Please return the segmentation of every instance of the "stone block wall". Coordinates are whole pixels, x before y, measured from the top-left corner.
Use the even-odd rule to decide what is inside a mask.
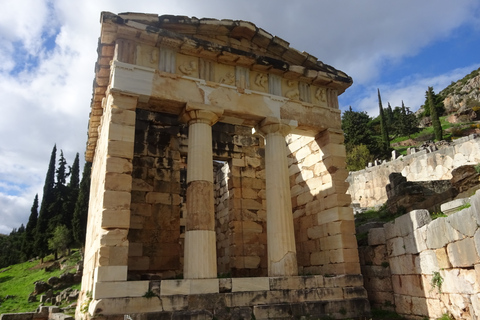
[[[345,193],[348,187],[345,181],[348,173],[346,169],[345,158],[345,150],[343,144],[343,134],[339,131],[327,130],[313,137],[290,135],[287,140],[289,151],[289,169],[298,261],[300,273],[309,274],[360,274],[360,267],[358,257],[353,214],[350,206],[350,196]]]
[[[460,166],[469,164],[474,165],[480,163],[480,139],[474,135],[461,138],[454,141],[447,147],[429,153],[425,150],[387,162],[385,162],[380,165],[349,173],[347,180],[349,184],[347,193],[352,196],[352,203],[359,203],[361,207],[372,207],[383,204],[387,201],[387,197],[385,186],[389,183],[388,178],[390,173],[395,172],[401,172],[404,177],[409,181],[417,181],[448,180],[452,178],[452,170]]]
[[[394,220],[380,228],[373,228],[368,231],[368,246],[361,246],[359,251],[366,288],[372,307],[387,309],[394,309],[398,313],[412,319],[437,318],[449,313],[454,319],[480,319],[480,191],[469,199],[471,206],[446,217],[436,219],[432,221],[427,210],[415,210]]]
[[[128,271],[130,280],[149,279],[166,279],[180,276],[183,272],[183,248],[185,225],[185,218],[188,213],[185,206],[188,134],[188,129],[176,116],[140,109],[136,109],[135,142],[133,162],[130,228],[128,235],[129,247]],[[266,246],[265,178],[263,137],[252,135],[251,128],[218,123],[212,127],[213,150],[214,159],[215,203],[218,273],[231,276],[265,276],[267,272]]]

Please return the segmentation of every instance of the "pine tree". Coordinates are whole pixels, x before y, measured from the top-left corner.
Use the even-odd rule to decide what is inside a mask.
[[[48,169],[45,180],[43,191],[42,201],[38,218],[37,225],[35,232],[35,253],[39,255],[43,259],[48,252],[48,240],[49,236],[48,229],[49,223],[52,218],[52,206],[54,202],[55,198],[55,194],[54,190],[55,184],[55,171],[56,149],[56,145],[54,145],[51,155]]]
[[[89,197],[91,177],[91,162],[86,162],[84,166],[82,177],[80,184],[78,197],[75,205],[75,209],[73,217],[73,234],[75,241],[83,247],[84,247],[85,243],[87,222],[88,213]]]
[[[380,122],[381,126],[382,146],[382,152],[385,157],[388,153],[390,148],[390,143],[386,121],[383,108],[379,89],[377,89],[378,94],[379,108]]]
[[[37,225],[38,215],[38,206],[39,208],[38,199],[38,194],[36,194],[34,200],[31,210],[31,213],[25,229],[25,233],[22,246],[22,251],[24,255],[25,259],[29,259],[35,256],[36,254],[34,250],[35,234],[35,230]]]
[[[430,109],[430,113],[434,130],[435,138],[438,141],[442,140],[443,137],[441,123],[440,123],[438,111],[436,107],[435,108],[435,103],[433,97],[434,92],[433,91],[433,87],[428,87],[428,91],[427,92],[429,103],[431,107]]]

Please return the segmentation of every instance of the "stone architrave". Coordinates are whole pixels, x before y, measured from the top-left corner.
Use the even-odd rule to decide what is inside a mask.
[[[187,104],[184,112],[180,115],[180,119],[189,125],[188,147],[187,192],[186,202],[187,208],[184,257],[184,279],[194,279],[217,278],[216,244],[215,227],[214,198],[213,173],[212,142],[211,126],[217,122],[223,110],[209,106],[200,107]]]
[[[294,276],[298,274],[295,240],[294,233],[292,209],[289,179],[287,153],[285,138],[292,128],[296,126],[296,121],[283,120],[272,118],[267,118],[262,121],[258,127],[259,131],[265,136],[266,142],[265,158],[266,178],[267,231],[268,255],[268,276]]]

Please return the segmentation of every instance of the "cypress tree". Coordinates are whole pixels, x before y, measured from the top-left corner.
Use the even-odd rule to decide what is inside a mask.
[[[91,162],[86,162],[84,166],[82,177],[80,184],[78,197],[75,206],[73,217],[73,234],[75,241],[83,247],[85,246],[86,230],[88,213],[89,197],[91,177]]]
[[[65,200],[63,211],[66,216],[66,222],[70,222],[66,225],[69,231],[72,231],[72,225],[71,220],[72,222],[76,202],[78,197],[79,191],[79,185],[80,181],[79,174],[79,154],[77,153],[73,164],[70,170],[70,181],[67,186],[66,195],[66,202]]]
[[[379,89],[377,89],[378,94],[379,108],[380,117],[381,131],[382,140],[381,138],[382,149],[381,147],[382,151],[385,157],[387,155],[389,151],[390,143],[388,133],[387,125],[385,117],[383,108]]]
[[[443,136],[442,128],[441,125],[437,108],[436,107],[433,96],[434,96],[433,87],[428,87],[427,96],[428,94],[428,99],[430,107],[430,113],[434,130],[435,138],[438,141],[442,140]]]
[[[52,212],[53,216],[49,223],[48,231],[52,233],[58,225],[64,225],[71,230],[71,222],[66,215],[64,206],[67,200],[67,192],[66,179],[68,175],[66,169],[67,171],[67,164],[61,149],[60,156],[58,162],[58,168],[56,171],[56,181],[54,189],[54,193],[55,197],[54,201],[52,205]]]
[[[27,260],[35,256],[37,254],[34,250],[35,234],[35,230],[37,225],[38,215],[38,206],[39,208],[38,199],[38,194],[36,194],[34,200],[31,210],[31,213],[25,229],[25,233],[22,246],[22,251],[24,256]]]
[[[52,206],[55,200],[54,188],[55,184],[55,171],[56,149],[56,145],[54,145],[51,155],[48,169],[45,180],[43,191],[42,201],[38,218],[37,225],[35,232],[35,243],[34,247],[35,253],[39,255],[43,259],[47,255],[48,251],[48,240],[49,236],[48,229],[49,223],[52,218]]]

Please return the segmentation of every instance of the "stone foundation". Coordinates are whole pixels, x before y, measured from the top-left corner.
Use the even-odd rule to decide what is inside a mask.
[[[94,315],[93,318],[110,320],[117,319],[170,319],[175,318],[204,319],[290,319],[305,316],[320,318],[329,316],[338,319],[363,319],[369,315],[369,305],[361,276],[301,276],[297,277],[274,277],[204,279],[194,280],[172,280],[150,281],[149,286],[150,297],[109,298],[100,300],[90,305],[89,312]]]

